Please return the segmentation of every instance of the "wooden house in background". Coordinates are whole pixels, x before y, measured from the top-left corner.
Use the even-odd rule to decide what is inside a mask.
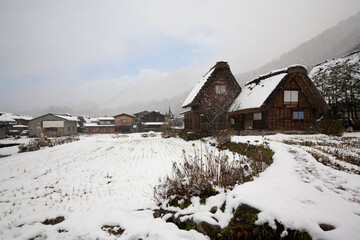
[[[10,128],[11,130],[11,125],[16,124],[15,120],[12,118],[8,117],[6,113],[2,112],[0,112],[0,139],[2,139],[6,137],[9,133]]]
[[[118,133],[129,133],[133,131],[133,127],[135,116],[133,115],[128,114],[124,113],[122,113],[115,116],[114,117],[115,132]]]
[[[229,109],[229,117],[232,127],[239,131],[246,130],[304,130],[314,128],[316,112],[324,112],[329,109],[327,104],[324,99],[308,76],[306,68],[302,66],[291,66],[291,67],[264,75],[246,84],[239,95]]]
[[[184,102],[182,107],[187,109],[184,113],[184,119],[185,129],[189,131],[198,130],[211,133],[220,130],[228,128],[227,117],[229,107],[241,91],[241,88],[233,75],[227,62],[217,62],[202,78],[194,87]]]
[[[110,133],[114,133],[115,129],[114,121],[114,117],[98,117],[100,118],[90,119],[90,123],[84,123],[83,128],[83,132],[89,134],[99,134]]]
[[[164,115],[157,111],[153,111],[151,112],[146,113],[148,114],[143,115],[139,123],[138,130],[138,131],[142,132],[153,131],[161,131],[162,126],[165,124],[165,115]]]
[[[69,115],[63,115],[48,113],[48,114],[34,118],[35,119],[30,120],[29,125],[29,135],[39,137],[43,134],[50,137],[66,136],[73,135],[77,134],[77,121],[78,121],[77,117],[73,117]]]

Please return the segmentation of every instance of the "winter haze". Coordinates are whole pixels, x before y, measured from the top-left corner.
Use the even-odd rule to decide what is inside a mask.
[[[0,1],[0,110],[34,115],[50,112],[69,112],[74,114],[109,115],[124,112],[132,113],[146,109],[163,111],[170,106],[177,112],[181,103],[197,80],[218,60],[228,61],[233,73],[245,78],[254,75],[238,74],[252,71],[282,56],[290,56],[290,51],[354,15],[359,16],[360,1],[356,0],[320,0],[234,1],[201,0],[197,1],[159,1],[15,1]],[[332,45],[328,49],[342,44],[351,47],[359,38],[359,17],[351,24],[342,26],[343,31],[337,33],[352,35],[342,42]],[[323,48],[326,37],[311,43],[311,49]],[[341,36],[332,33],[332,39],[341,39]],[[330,55],[322,54],[319,60],[325,60]],[[282,65],[278,62],[270,67]]]

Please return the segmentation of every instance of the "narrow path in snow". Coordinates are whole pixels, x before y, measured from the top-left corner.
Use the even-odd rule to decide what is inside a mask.
[[[334,192],[338,194],[346,200],[351,202],[355,202],[360,204],[360,188],[357,186],[353,186],[348,184],[349,174],[345,179],[343,176],[345,172],[335,170],[320,163],[316,161],[308,161],[313,157],[309,153],[304,150],[297,147],[289,147],[289,152],[294,155],[294,159],[296,160],[297,164],[295,170],[303,182],[313,184],[315,188],[321,192],[324,192],[323,185],[329,190]]]

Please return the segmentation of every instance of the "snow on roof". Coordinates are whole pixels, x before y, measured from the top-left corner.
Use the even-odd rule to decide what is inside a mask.
[[[180,111],[180,116],[182,114],[186,114],[184,113],[191,111],[191,108],[189,107],[187,108],[185,108],[185,110],[181,112]]]
[[[91,118],[89,117],[83,117],[84,121],[87,123],[91,123]]]
[[[90,118],[90,123],[99,122],[99,119],[97,118]]]
[[[349,54],[343,57],[339,58],[335,58],[331,60],[328,60],[322,63],[315,65],[309,74],[309,76],[312,80],[313,78],[313,77],[323,71],[326,71],[327,68],[332,67],[336,65],[346,63],[344,62],[354,63],[359,62],[360,64],[360,51],[358,51]]]
[[[100,126],[96,123],[84,123],[83,127],[84,126],[85,127],[89,127]]]
[[[142,125],[150,126],[151,124],[151,126],[158,125],[162,125],[166,123],[164,122],[143,122]]]
[[[90,123],[84,123],[84,125],[82,126],[87,127],[111,127],[115,125],[113,124],[104,124]]]
[[[102,121],[113,120],[114,120],[114,117],[99,117],[98,120]]]
[[[16,128],[28,128],[28,126],[26,125],[14,125],[11,127]]]
[[[77,117],[68,116],[60,115],[54,115],[56,116],[64,119],[70,121],[79,121],[77,118]]]
[[[11,122],[22,119],[25,120],[30,120],[34,118],[28,116],[22,115],[18,115],[11,113],[1,112],[0,116],[0,120],[2,116],[4,120],[5,119],[10,119],[6,121],[13,121]]]
[[[272,92],[284,77],[287,75],[286,70],[280,70],[277,72],[272,72],[266,75],[261,76],[257,79],[246,84],[239,95],[230,107],[229,110],[231,112],[243,110],[245,109],[260,108],[265,101]]]
[[[188,105],[192,103],[192,102],[198,94],[211,75],[215,69],[215,67],[213,68],[201,78],[191,91],[189,95],[187,97],[182,105],[182,107],[186,107]]]
[[[15,122],[15,120],[14,119],[9,117],[4,114],[5,115],[0,115],[0,122]]]
[[[16,120],[28,120],[29,121],[33,119],[33,118],[28,116],[22,115],[13,115],[12,118]]]

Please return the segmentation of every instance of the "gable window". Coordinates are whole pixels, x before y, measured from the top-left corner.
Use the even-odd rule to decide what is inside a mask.
[[[293,114],[293,120],[304,120],[304,111],[294,111]]]
[[[126,123],[128,121],[125,119],[121,119],[122,124],[123,123]]]
[[[217,94],[222,94],[226,93],[226,85],[224,84],[219,84],[215,86],[216,95]]]
[[[253,119],[256,120],[262,120],[262,113],[260,112],[258,113],[254,113]]]
[[[294,104],[298,102],[298,92],[297,90],[293,91],[295,90],[285,90],[284,93],[284,103],[287,104]]]

